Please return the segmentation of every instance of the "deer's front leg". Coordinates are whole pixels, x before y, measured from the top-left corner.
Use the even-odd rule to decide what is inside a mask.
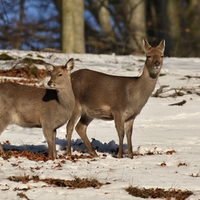
[[[126,133],[127,138],[128,150],[128,157],[132,159],[133,158],[132,143],[132,135],[133,127],[134,119],[133,119],[131,120],[130,120],[125,123]]]

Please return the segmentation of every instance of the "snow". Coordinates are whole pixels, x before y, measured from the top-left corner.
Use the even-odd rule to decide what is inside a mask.
[[[175,92],[169,88],[188,88],[200,92],[200,78],[187,78],[186,75],[195,76],[200,76],[200,58],[164,58],[163,68],[161,73],[166,76],[160,76],[155,91],[163,85],[168,85],[163,98],[159,98],[151,97],[135,121],[132,139],[133,145],[133,150],[141,154],[131,159],[125,157],[121,159],[114,157],[115,152],[118,146],[118,138],[113,121],[108,121],[94,120],[88,127],[88,136],[97,148],[99,157],[94,159],[80,159],[76,162],[66,160],[65,164],[60,162],[63,159],[50,160],[46,162],[40,161],[31,161],[25,158],[19,157],[17,158],[13,157],[7,160],[0,157],[0,193],[1,199],[21,199],[16,193],[23,192],[30,199],[41,199],[46,200],[61,199],[97,199],[95,200],[108,199],[120,200],[127,199],[141,199],[128,194],[124,189],[130,185],[148,188],[157,188],[191,190],[194,194],[187,199],[194,200],[200,199],[200,96],[194,93],[176,97],[176,98],[168,96]],[[82,68],[86,68],[99,71],[110,74],[124,76],[139,76],[146,57],[132,56],[101,55],[85,54],[62,54],[20,51],[15,50],[11,51],[0,50],[0,54],[5,52],[18,59],[13,61],[0,61],[1,69],[8,69],[15,65],[19,58],[28,56],[38,59],[38,55],[42,55],[45,62],[56,64],[65,64],[68,59],[72,57],[81,60],[75,62],[75,70]],[[41,151],[47,151],[47,145],[41,130],[36,128],[31,129],[19,127],[15,125],[10,125],[1,135],[0,141],[2,143],[8,140],[11,145],[2,145],[7,148],[23,149],[36,152]],[[46,183],[29,181],[26,185],[20,182],[14,182],[7,179],[10,176],[24,176],[22,175],[38,176],[42,179],[49,178],[72,180],[76,177],[83,178],[95,178],[104,183],[109,182],[110,184],[102,186],[98,189],[91,188],[81,189],[73,189],[49,186]],[[65,133],[66,129],[64,124],[57,132],[56,146],[58,154],[64,154],[66,145]],[[86,151],[85,145],[74,130],[72,144],[73,154],[80,155],[79,150]],[[170,104],[179,102],[186,99],[186,103],[182,106],[168,106]],[[126,137],[124,140],[124,148],[127,148]],[[171,154],[167,154],[168,151],[175,151]],[[151,152],[154,155],[146,155]],[[166,166],[160,166],[163,162]],[[56,166],[61,163],[61,167]],[[30,188],[26,191],[22,189]]]

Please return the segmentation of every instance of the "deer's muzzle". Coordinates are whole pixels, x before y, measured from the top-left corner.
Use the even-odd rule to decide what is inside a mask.
[[[154,65],[158,67],[159,65],[160,67],[160,62],[158,61],[156,61],[155,60]]]

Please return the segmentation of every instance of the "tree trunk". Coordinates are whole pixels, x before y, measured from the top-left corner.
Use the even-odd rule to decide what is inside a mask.
[[[74,5],[75,5],[74,9],[74,13],[73,17],[74,21],[74,53],[85,53],[85,43],[84,26],[84,0],[74,0]]]
[[[62,41],[62,51],[65,53],[85,53],[84,34],[84,14],[83,16],[84,10],[84,1],[82,0],[62,0],[62,35],[61,33]]]
[[[99,9],[98,16],[103,35],[106,39],[107,41],[111,41],[114,42],[115,38],[113,30],[111,23],[110,17],[110,13],[108,9],[109,2],[107,1],[109,0],[98,0],[98,5]]]
[[[184,56],[192,56],[196,57],[197,55],[199,58],[200,54],[200,45],[199,41],[200,35],[200,30],[199,26],[200,18],[199,12],[200,14],[200,1],[198,0],[192,0],[191,2],[190,0],[189,11],[188,17],[189,19],[189,26],[190,40],[191,48],[190,52],[187,53],[190,53]]]
[[[19,20],[17,26],[18,26],[17,30],[18,29],[16,32],[16,35],[13,46],[14,49],[20,49],[21,43],[22,42],[21,33],[23,30],[23,26],[24,12],[24,8],[25,0],[21,0],[20,3],[20,7]]]
[[[180,53],[178,53],[179,49],[181,50],[181,41],[179,41],[180,37],[181,30],[180,29],[180,13],[178,11],[179,7],[178,3],[179,3],[178,1],[170,0],[168,0],[167,10],[167,14],[169,22],[168,39],[168,47],[170,51],[170,56],[175,56]]]
[[[143,0],[128,0],[124,1],[125,8],[125,12],[127,17],[127,21],[128,39],[128,47],[135,53],[142,53],[143,51],[142,39],[145,38],[146,38],[146,28],[145,9],[145,1]]]

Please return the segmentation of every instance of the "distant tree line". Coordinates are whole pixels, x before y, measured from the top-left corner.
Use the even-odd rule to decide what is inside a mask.
[[[166,39],[166,47],[165,56],[192,57],[200,57],[200,0],[43,0],[45,1],[37,0],[0,0],[0,49],[7,49],[35,50],[58,51],[69,53],[84,53],[107,54],[113,53],[121,55],[134,54],[139,54],[143,53],[142,42],[142,38],[147,38],[151,44],[157,44],[162,39]]]

